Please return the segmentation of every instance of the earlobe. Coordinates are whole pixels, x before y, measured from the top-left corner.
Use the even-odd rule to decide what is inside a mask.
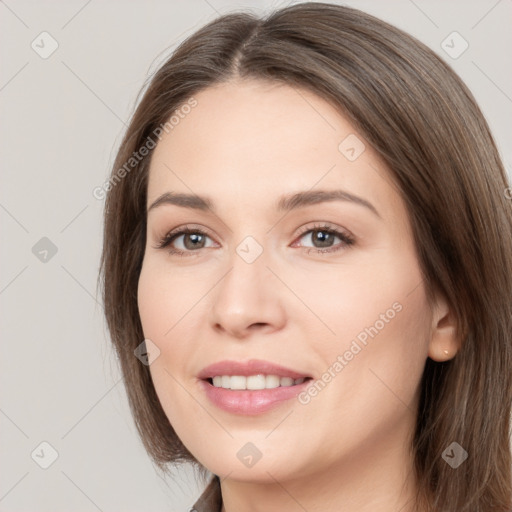
[[[439,345],[431,342],[429,347],[428,356],[433,360],[439,362],[444,362],[449,360],[456,356],[457,350],[453,350],[445,349],[440,350]]]
[[[432,321],[431,338],[429,342],[428,356],[433,360],[439,362],[447,361],[455,357],[460,347],[457,337],[457,328],[455,314],[444,297],[439,297],[432,315]]]

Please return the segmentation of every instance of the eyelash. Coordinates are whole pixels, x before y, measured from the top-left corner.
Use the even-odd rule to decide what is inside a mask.
[[[309,226],[305,228],[299,233],[298,238],[299,239],[309,232],[320,231],[340,238],[342,242],[338,246],[321,249],[313,247],[309,247],[303,248],[308,255],[312,251],[323,254],[328,253],[334,253],[351,246],[355,243],[355,239],[346,232],[341,231],[327,224],[315,224],[313,227]],[[186,226],[176,231],[172,231],[165,235],[154,248],[159,249],[167,248],[170,255],[192,256],[200,250],[189,250],[185,251],[169,247],[171,243],[181,235],[192,234],[197,234],[211,238],[203,229]]]

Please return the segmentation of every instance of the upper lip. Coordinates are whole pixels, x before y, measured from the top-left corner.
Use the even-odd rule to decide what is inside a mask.
[[[217,362],[209,365],[200,371],[197,378],[206,379],[224,375],[235,376],[247,376],[260,374],[271,375],[276,375],[280,377],[289,377],[294,379],[311,377],[303,372],[293,370],[271,362],[263,360],[252,359],[247,361],[238,361],[226,360]]]

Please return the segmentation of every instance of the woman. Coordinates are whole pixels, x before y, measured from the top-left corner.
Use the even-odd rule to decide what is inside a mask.
[[[130,123],[114,164],[106,203],[102,271],[106,318],[125,378],[131,408],[145,448],[161,470],[169,463],[194,462],[204,479],[214,476],[194,508],[199,511],[285,510],[404,511],[508,511],[512,506],[510,411],[512,400],[511,349],[512,221],[506,176],[490,131],[472,95],[454,72],[429,49],[403,32],[357,9],[321,3],[303,3],[279,10],[262,19],[246,13],[223,15],[188,38],[154,75]]]

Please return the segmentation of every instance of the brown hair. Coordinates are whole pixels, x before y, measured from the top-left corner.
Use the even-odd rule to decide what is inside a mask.
[[[391,170],[393,180],[407,206],[430,304],[436,290],[442,292],[455,312],[461,349],[452,360],[442,363],[426,359],[416,426],[412,447],[419,490],[418,502],[430,510],[480,512],[512,510],[512,488],[510,435],[512,395],[512,209],[505,195],[508,181],[489,127],[469,90],[447,64],[421,42],[390,25],[356,9],[343,6],[309,2],[282,8],[260,19],[248,12],[228,13],[209,23],[183,42],[153,76],[131,120],[115,160],[112,177],[171,115],[177,108],[201,90],[215,84],[243,79],[271,80],[311,91],[337,108],[369,142]],[[146,194],[151,151],[123,178],[112,184],[106,198],[103,249],[100,272],[107,325],[121,365],[131,409],[143,443],[158,468],[165,470],[167,463],[197,462],[177,437],[158,400],[147,366],[134,357],[134,350],[144,339],[137,306],[137,286],[144,254],[146,231]],[[470,454],[459,469],[454,469],[442,459],[443,452],[454,440]]]

